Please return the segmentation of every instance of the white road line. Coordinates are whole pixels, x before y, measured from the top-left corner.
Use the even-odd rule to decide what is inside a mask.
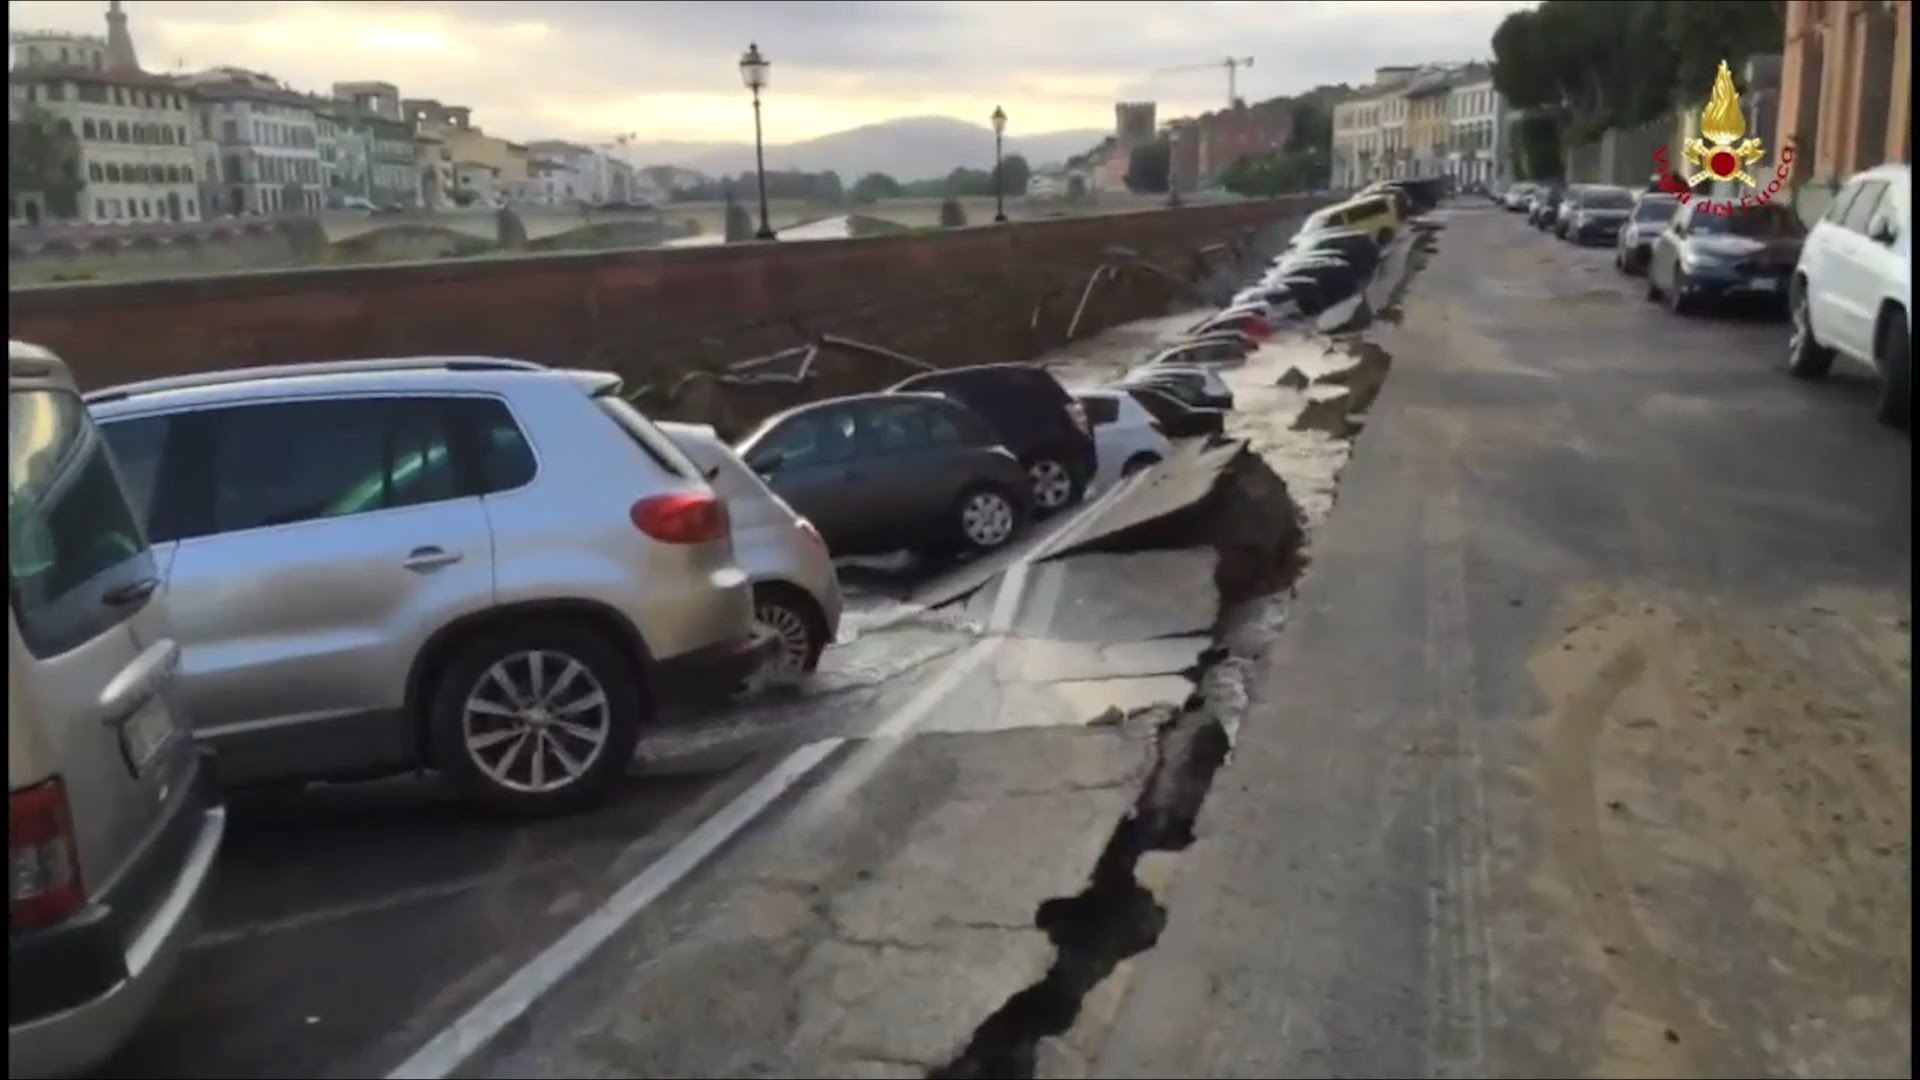
[[[388,1074],[386,1080],[444,1080],[519,1018],[645,909],[694,870],[848,740],[836,737],[810,743],[792,752],[764,776],[628,882],[591,913]],[[988,627],[988,635],[967,648],[942,673],[891,714],[810,799],[802,816],[840,805],[847,794],[866,781],[963,681],[991,659],[1014,625],[1032,565],[1044,549],[1038,545],[1015,560],[1002,575]],[[1084,507],[1055,531],[1070,530],[1113,501],[1124,484]],[[1060,593],[1056,583],[1043,600],[1050,608]],[[1051,610],[1037,613],[1050,621]]]
[[[570,930],[388,1074],[388,1080],[442,1080],[518,1018],[650,904],[687,875],[846,742],[842,738],[830,738],[803,745],[627,883]]]

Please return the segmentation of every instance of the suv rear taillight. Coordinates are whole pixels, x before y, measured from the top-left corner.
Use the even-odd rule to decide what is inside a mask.
[[[63,782],[57,777],[10,794],[9,815],[11,882],[9,911],[11,932],[31,931],[59,924],[79,911],[85,904],[85,892],[81,877],[77,840]]]
[[[1073,421],[1082,432],[1091,438],[1092,432],[1091,425],[1084,405],[1076,400],[1070,400],[1066,406],[1068,412]]]
[[[724,502],[710,493],[684,493],[649,497],[634,503],[630,510],[630,518],[637,528],[652,539],[671,544],[698,544],[727,538],[730,534],[730,519]]]

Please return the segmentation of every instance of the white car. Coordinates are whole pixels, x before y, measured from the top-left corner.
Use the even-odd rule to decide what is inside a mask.
[[[1789,371],[1800,378],[1817,379],[1826,375],[1836,354],[1879,373],[1878,417],[1883,424],[1904,429],[1909,422],[1911,398],[1911,173],[1907,164],[1886,164],[1850,177],[1806,239],[1788,292],[1792,324],[1789,348]]]
[[[1165,459],[1171,452],[1171,443],[1151,414],[1130,394],[1119,389],[1076,391],[1074,395],[1085,410],[1093,427],[1097,458],[1097,470],[1089,491],[1095,493],[1105,491],[1120,480]]]
[[[751,582],[756,628],[779,642],[749,685],[792,681],[815,669],[824,649],[836,638],[843,609],[842,593],[828,548],[818,531],[748,468],[710,426],[662,421],[657,425],[694,464],[727,507],[735,559]]]

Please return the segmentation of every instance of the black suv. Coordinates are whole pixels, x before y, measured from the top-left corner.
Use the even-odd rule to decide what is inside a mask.
[[[1003,445],[1017,456],[1033,482],[1033,506],[1040,515],[1057,511],[1081,500],[1097,468],[1095,446],[1084,410],[1048,371],[1016,364],[993,364],[951,369],[915,375],[889,389],[895,392],[939,393],[962,403],[980,415]]]

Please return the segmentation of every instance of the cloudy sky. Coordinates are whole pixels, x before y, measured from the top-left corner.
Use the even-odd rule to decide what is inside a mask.
[[[1500,0],[1303,0],[1283,3],[1192,0],[953,0],[606,0],[125,0],[143,66],[158,71],[231,64],[269,72],[303,89],[323,90],[334,80],[381,79],[397,83],[404,94],[472,105],[477,123],[501,136],[605,140],[630,131],[640,140],[732,141],[751,138],[750,115],[736,64],[750,40],[774,62],[767,106],[768,142],[794,141],[889,118],[942,114],[982,123],[998,103],[1017,130],[1034,132],[1111,126],[1115,99],[1157,99],[1162,118],[1216,108],[1226,97],[1223,69],[1173,71],[1228,54],[1255,56],[1255,67],[1241,73],[1241,93],[1251,100],[1331,82],[1364,82],[1375,65],[1486,57],[1492,30],[1508,11],[1531,5]],[[9,27],[102,32],[105,3],[88,0],[9,0]]]

